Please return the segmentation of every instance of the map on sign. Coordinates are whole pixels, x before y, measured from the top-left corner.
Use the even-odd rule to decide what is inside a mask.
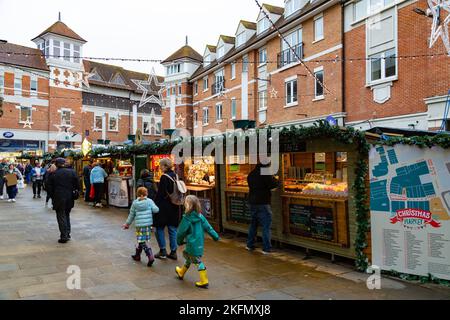
[[[436,147],[422,149],[412,146],[398,145],[394,147],[374,146],[370,151],[370,199],[373,251],[374,264],[385,270],[395,270],[401,272],[425,276],[432,274],[441,278],[450,279],[450,151]]]

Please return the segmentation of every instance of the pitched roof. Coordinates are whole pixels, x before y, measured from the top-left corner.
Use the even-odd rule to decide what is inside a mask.
[[[32,40],[32,41],[48,33],[51,33],[73,39],[83,42],[88,42],[82,38],[65,24],[61,21],[57,21],[52,25]]]
[[[213,53],[216,53],[217,47],[218,46],[208,45],[206,46],[209,51]]]
[[[228,36],[222,35],[220,35],[219,39],[222,39],[225,43],[232,44],[234,45],[235,43],[235,37]]]
[[[196,51],[191,47],[189,45],[185,45],[172,54],[166,59],[161,63],[164,63],[169,62],[185,58],[191,59],[196,61],[201,62],[203,61],[203,57]]]
[[[100,63],[93,61],[87,60],[83,60],[84,68],[86,72],[93,72],[94,70],[105,80],[103,81],[89,79],[89,83],[100,86],[118,89],[129,90],[137,92],[141,92],[136,85],[132,80],[148,80],[149,75],[145,73],[135,72],[136,71],[127,70],[119,66],[112,65]],[[125,85],[110,82],[117,76],[118,73],[124,81]],[[152,90],[155,94],[161,88],[152,83]],[[162,76],[157,76],[158,82],[161,83],[165,80]]]
[[[241,19],[240,24],[242,24],[246,29],[255,30],[257,29],[257,25],[256,23],[243,20],[242,21]]]
[[[284,8],[282,7],[275,6],[268,4],[263,4],[262,7],[266,9],[269,12],[273,14],[280,15],[282,15],[284,12]]]
[[[0,42],[0,63],[35,69],[49,71],[46,61],[42,53],[39,49],[27,47],[10,43],[4,42]]]

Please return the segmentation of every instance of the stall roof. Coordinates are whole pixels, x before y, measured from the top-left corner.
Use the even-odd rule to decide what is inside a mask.
[[[384,127],[375,127],[370,129],[365,131],[365,132],[373,134],[381,135],[398,136],[404,137],[421,136],[433,136],[438,134],[441,132],[431,131],[416,130],[408,129],[403,129]]]

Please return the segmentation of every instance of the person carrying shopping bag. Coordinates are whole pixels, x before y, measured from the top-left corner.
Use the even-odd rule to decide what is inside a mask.
[[[8,198],[8,202],[16,202],[16,197],[18,192],[18,188],[17,186],[19,182],[22,178],[22,175],[18,169],[13,166],[15,165],[10,164],[8,168],[8,170],[4,176],[5,183],[6,183]]]

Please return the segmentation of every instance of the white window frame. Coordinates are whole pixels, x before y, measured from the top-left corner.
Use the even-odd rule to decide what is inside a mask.
[[[22,77],[18,78],[20,77],[14,77],[14,94],[17,95],[21,95],[22,91]],[[16,84],[18,84],[17,88],[16,85]]]
[[[270,29],[270,23],[268,18],[264,15],[259,21],[258,19],[257,26],[257,34],[259,35],[265,32]]]
[[[73,62],[76,63],[80,63],[81,59],[80,57],[81,55],[81,46],[79,44],[75,44],[72,46],[73,50]],[[75,50],[75,47],[78,46],[78,50]]]
[[[258,49],[258,62],[259,66],[262,66],[267,64],[267,48],[265,47]],[[262,54],[264,59],[261,59],[262,56]],[[262,63],[261,60],[265,60]]]
[[[359,1],[355,1],[352,5],[353,6],[352,11],[352,22],[353,24],[363,20],[368,16],[369,12],[368,1],[370,0],[357,0]],[[357,4],[361,4],[364,5],[364,8],[363,8],[365,12],[360,16],[357,17]]]
[[[246,33],[247,33],[245,29],[244,31],[243,31],[236,36],[236,48],[237,48],[245,44],[246,42]]]
[[[219,59],[225,56],[225,46],[223,43],[221,46],[217,48],[217,58]]]
[[[290,107],[297,106],[298,104],[298,77],[296,76],[295,76],[285,79],[285,108]],[[288,100],[289,96],[288,95],[288,86],[291,86],[292,97],[291,101]],[[296,85],[297,94],[295,95],[293,94],[294,90],[294,82]]]
[[[182,94],[182,86],[180,82],[177,87],[178,87],[178,91],[177,89],[178,93],[178,96],[181,96]]]
[[[313,27],[314,39],[313,43],[315,43],[324,39],[325,38],[324,33],[325,35],[324,24],[324,18],[323,14],[321,14],[314,17],[314,22]],[[317,21],[321,21],[321,26],[322,32],[321,36],[318,36],[316,33],[317,28],[316,25]]]
[[[232,63],[231,64],[231,80],[235,80],[236,78],[236,63],[234,62]]]
[[[394,48],[388,49],[378,53],[376,53],[368,57],[369,58],[367,63],[368,67],[368,84],[370,85],[374,85],[391,81],[398,79],[398,58],[395,58],[395,74],[391,76],[387,77],[386,76],[386,59],[385,59],[387,51],[394,51],[394,55],[397,56],[397,49],[395,46]],[[370,58],[377,55],[380,55],[381,71],[381,75],[380,79],[374,80],[372,80],[372,61]]]
[[[95,113],[97,114],[94,114],[94,123],[93,128],[94,132],[102,131],[103,130],[104,120],[103,114],[99,113]],[[99,116],[101,119],[101,126],[99,129],[96,125],[96,121]]]
[[[4,75],[2,72],[0,75],[0,93],[3,93],[4,91]]]
[[[142,134],[146,136],[151,136],[152,131],[151,124],[151,117],[142,117]],[[149,124],[148,125],[147,127],[148,129],[148,133],[145,132],[145,123]],[[156,130],[155,131],[156,133]]]
[[[205,92],[209,90],[209,80],[208,76],[207,76],[203,78],[203,92]]]
[[[203,111],[202,122],[203,126],[208,126],[209,124],[209,107],[203,107]]]
[[[313,101],[322,100],[324,99],[324,91],[325,89],[323,85],[324,83],[324,70],[323,66],[321,66],[314,69],[314,97],[315,97]],[[322,73],[322,95],[317,95],[318,82],[317,81],[316,74],[319,74],[317,73]]]
[[[53,47],[52,45],[52,50],[53,58],[56,59],[60,59],[62,46],[61,47],[62,41],[53,39],[52,41]],[[58,44],[57,46],[55,42],[59,43]],[[59,50],[58,51],[57,53],[55,49]]]
[[[24,106],[19,106],[19,122],[20,124],[24,124],[28,119],[29,116],[31,124],[33,124],[32,119],[33,108],[32,107]],[[28,109],[28,113],[29,115],[24,121],[22,118],[22,110],[24,109]]]
[[[72,49],[72,45],[70,43],[64,42],[62,47],[63,53],[64,58],[62,59],[65,61],[71,62],[72,60],[70,56],[71,56]],[[66,47],[67,44],[69,48],[67,49]],[[67,51],[68,50],[68,55],[66,51]]]
[[[162,134],[162,119],[159,119],[155,120],[155,126],[154,131],[156,136],[161,136]]]
[[[60,111],[61,116],[60,120],[61,118],[61,125],[66,125],[71,126],[72,124],[72,111],[73,110],[69,109],[62,108]],[[69,123],[64,122],[63,115],[66,113],[70,114],[69,115]]]
[[[36,78],[31,78],[30,81],[30,95],[35,96],[37,95],[38,89],[38,79]],[[34,89],[33,88],[32,83],[35,83],[36,85]]]
[[[248,55],[244,55],[242,59],[242,73],[248,73],[249,71],[249,59]]]
[[[205,56],[204,59],[204,66],[208,66],[212,63],[211,59],[211,55],[209,54]]]
[[[117,114],[109,114],[108,117],[108,131],[113,132],[118,132],[119,130],[119,115]],[[111,128],[111,121],[112,119],[116,119],[116,128]]]
[[[258,111],[263,111],[267,110],[268,101],[268,97],[267,90],[263,90],[258,92]],[[261,101],[264,101],[263,106],[261,106]]]
[[[292,15],[300,10],[301,6],[301,1],[299,0],[287,0],[285,6],[285,16],[286,18]]]
[[[237,117],[237,101],[235,97],[231,98],[231,108],[230,112],[231,116],[231,120],[235,120]]]
[[[215,111],[216,123],[222,123],[223,121],[223,103],[217,103],[215,107]],[[219,116],[220,114],[220,118]]]
[[[193,113],[193,124],[194,128],[198,128],[198,110],[194,110]]]

